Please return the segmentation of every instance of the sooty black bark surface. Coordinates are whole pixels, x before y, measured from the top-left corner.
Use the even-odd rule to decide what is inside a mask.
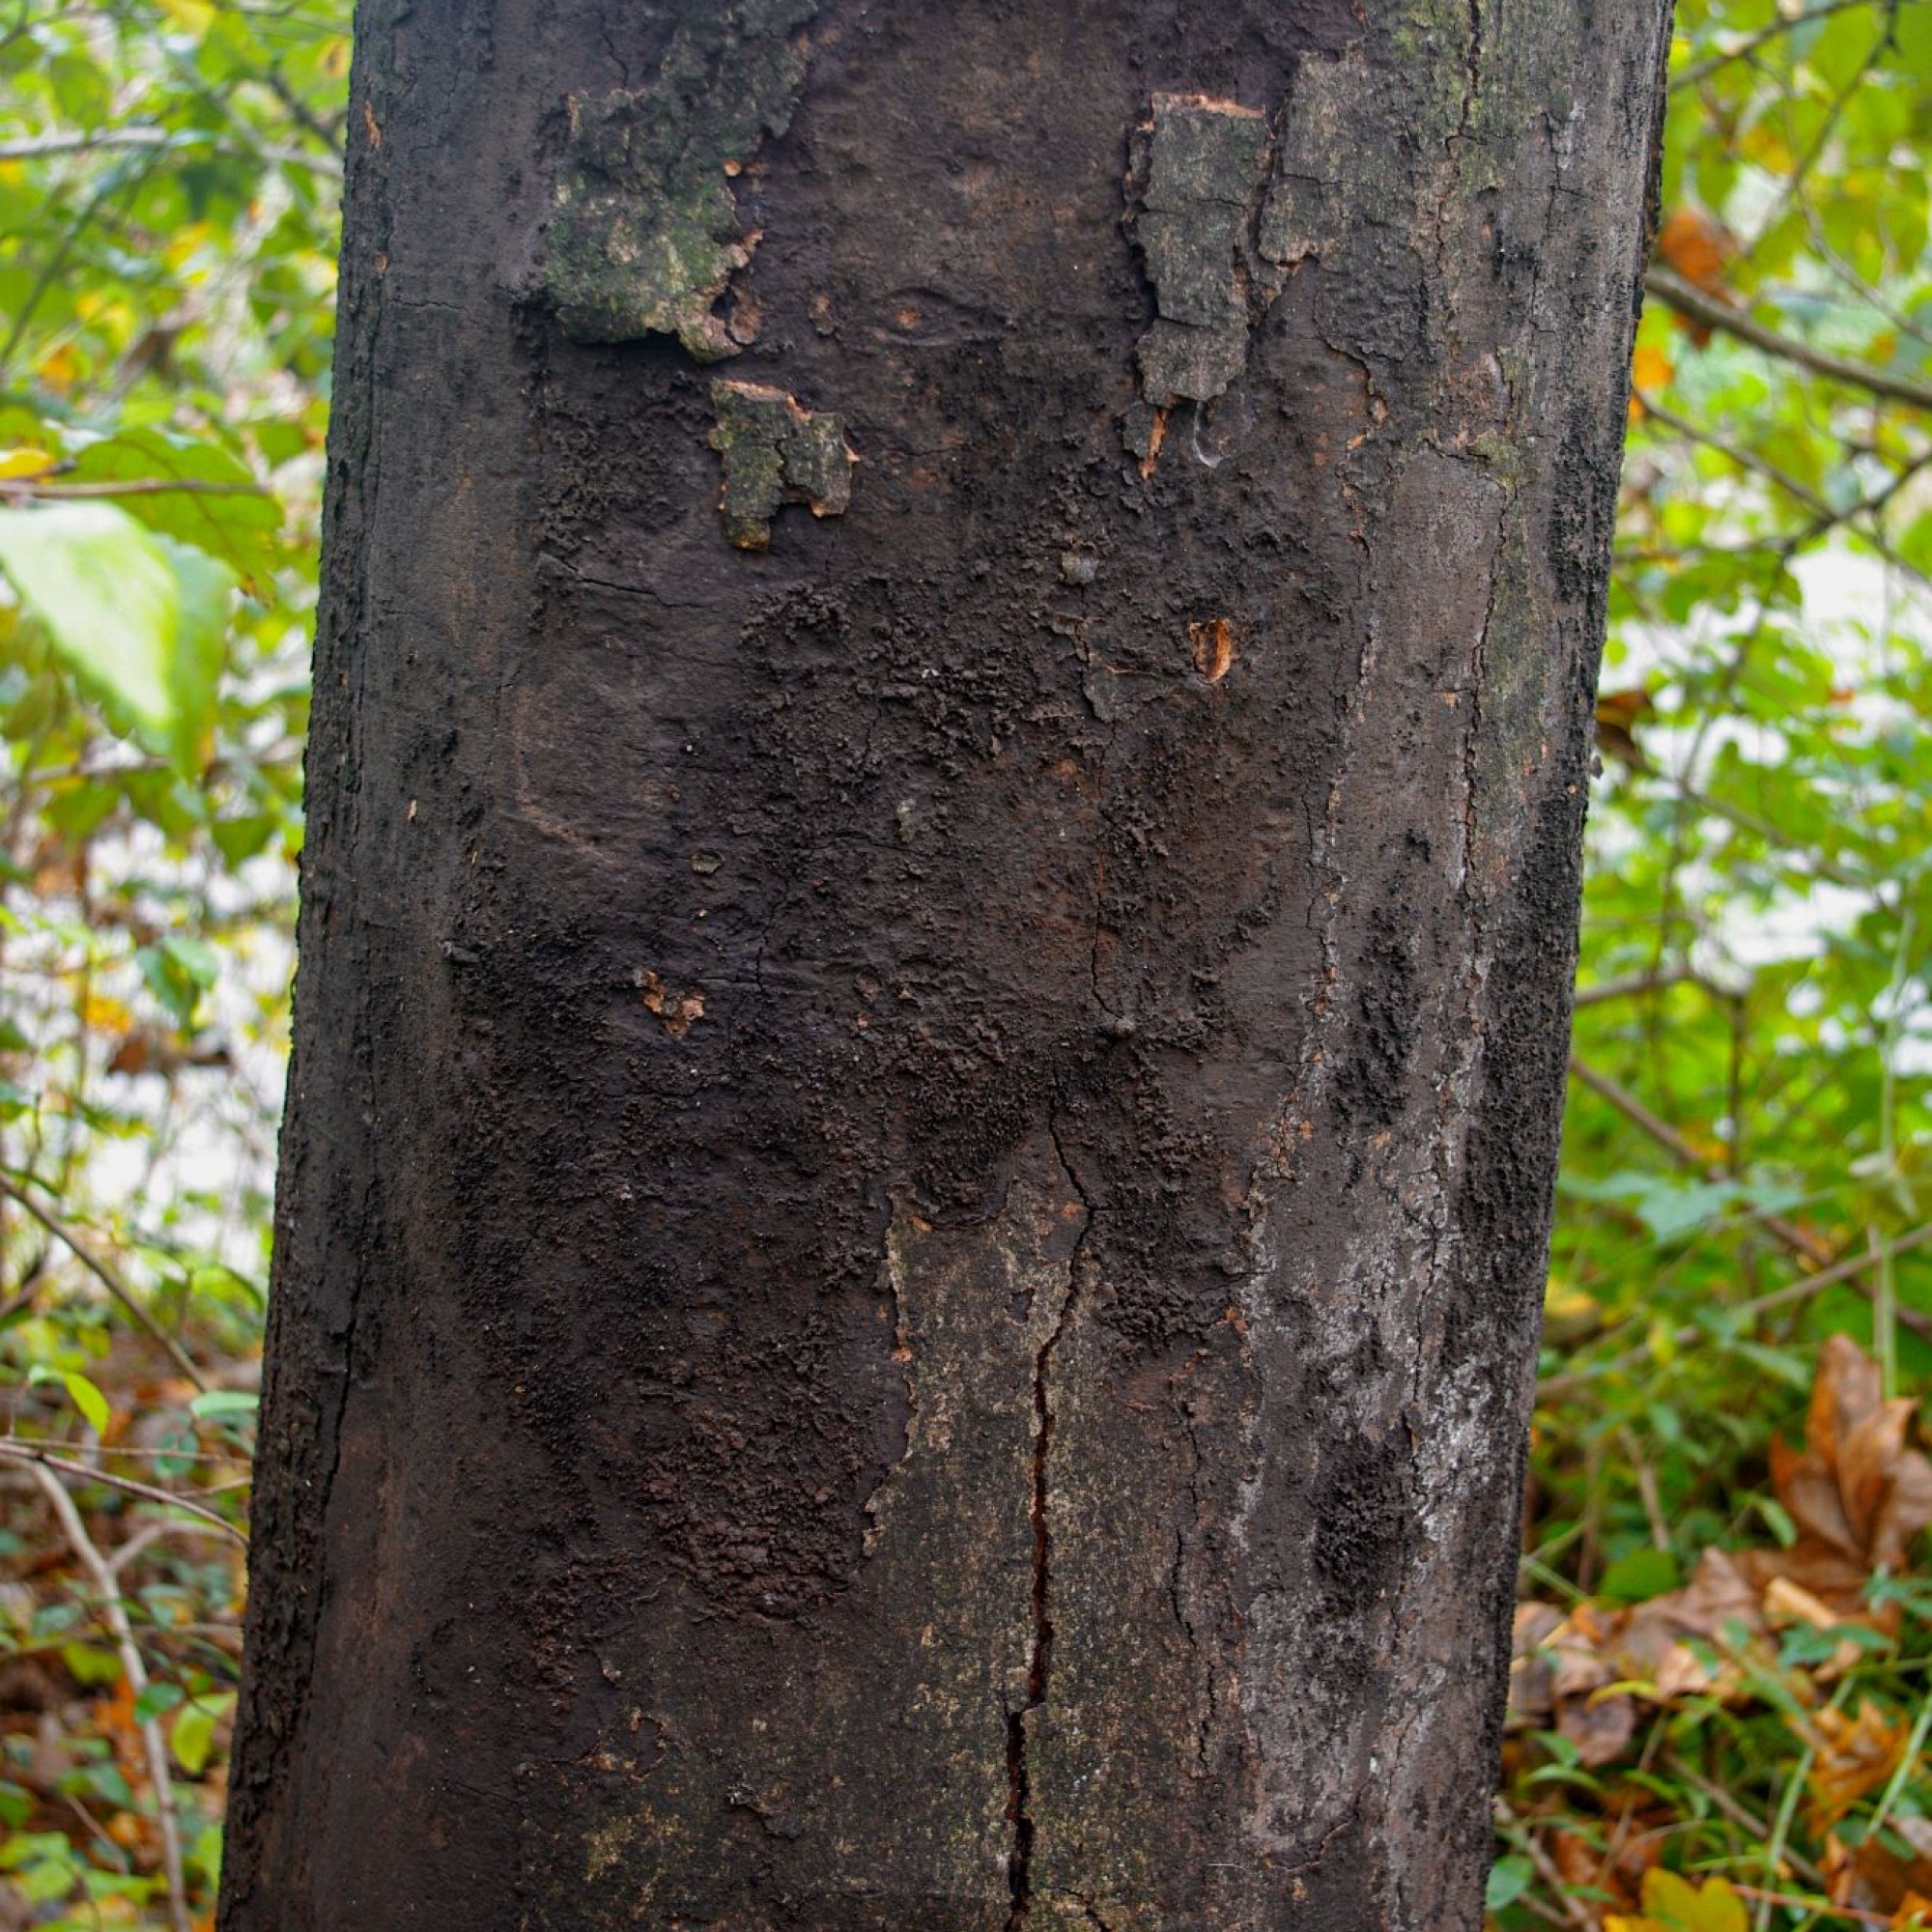
[[[360,10],[298,1010],[223,1932],[685,1927],[735,1932],[1459,1928],[1479,1923],[1523,1440],[1564,1064],[1589,721],[1664,19],[1652,0],[365,0]]]

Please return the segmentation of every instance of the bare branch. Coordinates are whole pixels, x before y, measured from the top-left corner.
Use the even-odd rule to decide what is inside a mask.
[[[206,1376],[138,1298],[120,1273],[74,1231],[10,1179],[0,1174],[0,1194],[12,1200],[67,1248],[162,1349],[185,1376],[203,1393],[210,1387]]]
[[[1569,1063],[1572,1073],[1634,1124],[1667,1151],[1675,1160],[1714,1182],[1732,1179],[1720,1165],[1710,1162],[1678,1132],[1621,1085],[1573,1055]],[[1762,1226],[1792,1250],[1821,1269],[1833,1262],[1833,1253],[1829,1245],[1779,1216],[1766,1214],[1755,1216]]]
[[[79,1514],[62,1483],[47,1469],[37,1467],[33,1470],[77,1560],[88,1573],[100,1598],[102,1614],[115,1642],[126,1681],[137,1701],[150,1683],[114,1569],[92,1540]],[[167,1746],[157,1718],[143,1719],[140,1729],[154,1790],[173,1932],[191,1932],[179,1824],[171,1780]]]
[[[1681,984],[1691,984],[1715,991],[1705,977],[1687,966],[1609,980],[1577,990],[1572,1004],[1578,1009],[1626,998],[1634,998]]]
[[[1702,327],[1724,332],[1768,354],[1824,377],[1920,410],[1932,411],[1932,385],[1823,351],[1766,327],[1664,269],[1653,267],[1645,277],[1646,292],[1677,313]]]
[[[1687,420],[1639,387],[1632,392],[1646,416],[1696,445],[1711,449],[1745,469],[1761,476],[1793,498],[1815,517],[1835,522],[1840,514],[1807,486],[1760,456]]]
[[[191,132],[180,133],[161,128],[131,127],[34,136],[0,144],[0,161],[18,161],[114,150],[209,149],[208,137]],[[251,146],[244,150],[216,149],[239,158],[275,164],[299,166],[339,178],[343,170],[339,158],[330,154],[298,148]]]
[[[91,1484],[95,1484],[185,1513],[246,1548],[247,1536],[214,1512],[160,1488],[64,1458],[34,1443],[0,1437],[0,1460],[43,1468]]]
[[[1875,5],[1878,0],[1824,0],[1821,4],[1803,12],[1778,16],[1767,26],[1682,71],[1670,79],[1670,91],[1676,92],[1694,87],[1730,63],[1748,59],[1773,40],[1856,7]]]
[[[263,497],[270,494],[263,484],[227,483],[185,478],[144,478],[98,482],[51,483],[35,476],[0,478],[0,496],[58,498],[105,498],[177,493],[217,496],[236,495]]]

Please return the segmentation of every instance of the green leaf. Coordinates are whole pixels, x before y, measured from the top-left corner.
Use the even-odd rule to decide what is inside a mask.
[[[207,553],[164,536],[157,541],[176,574],[180,612],[167,674],[174,707],[170,748],[178,767],[196,772],[205,762],[205,741],[213,724],[216,694],[226,656],[231,609],[236,582],[233,571]]]
[[[79,1875],[79,1867],[71,1856],[44,1859],[18,1869],[14,1882],[29,1903],[43,1904],[64,1896],[71,1890]]]
[[[1601,1579],[1600,1593],[1610,1601],[1627,1604],[1643,1602],[1678,1587],[1682,1580],[1681,1568],[1674,1553],[1643,1547],[1607,1565]]]
[[[127,498],[130,513],[151,529],[215,555],[245,577],[266,563],[265,545],[281,525],[282,507],[238,458],[206,436],[190,438],[145,426],[125,428],[79,450],[71,472],[75,480],[96,483],[166,481],[189,486]]]
[[[134,1702],[134,1716],[138,1721],[146,1721],[162,1716],[183,1704],[185,1693],[180,1685],[166,1682],[150,1682],[141,1692]]]
[[[98,1434],[105,1434],[111,1419],[111,1409],[106,1399],[95,1383],[77,1372],[54,1369],[37,1364],[29,1372],[29,1385],[61,1384],[83,1417]]]
[[[168,934],[155,944],[138,948],[133,959],[148,987],[181,1028],[190,1030],[194,1025],[201,999],[213,986],[219,971],[219,956],[208,943],[188,935]]]
[[[62,660],[97,696],[119,707],[156,749],[166,749],[175,728],[177,710],[171,667],[181,613],[181,579],[154,536],[125,512],[103,502],[74,502],[0,510],[0,565],[25,606],[41,619]]]
[[[174,1756],[190,1776],[200,1776],[211,1757],[215,1726],[234,1706],[236,1696],[229,1694],[189,1703],[178,1714],[172,1728],[170,1743]]]
[[[199,1868],[211,1892],[218,1886],[224,1834],[219,1824],[212,1824],[198,1835],[188,1853],[189,1863]]]
[[[190,1413],[199,1421],[213,1423],[250,1423],[255,1420],[259,1407],[259,1396],[248,1392],[226,1390],[212,1390],[198,1396],[189,1404]]]
[[[1492,1913],[1500,1911],[1511,1904],[1526,1890],[1534,1876],[1534,1867],[1527,1856],[1512,1854],[1498,1859],[1489,1874],[1486,1892],[1486,1908]]]
[[[78,1684],[85,1688],[101,1688],[118,1683],[122,1673],[121,1660],[112,1650],[74,1641],[61,1645],[61,1657],[64,1665]]]

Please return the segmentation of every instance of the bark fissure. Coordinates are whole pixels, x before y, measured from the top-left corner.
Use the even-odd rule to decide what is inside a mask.
[[[1033,1858],[1037,1831],[1033,1813],[1027,1724],[1048,1702],[1053,1647],[1052,1549],[1050,1463],[1056,1420],[1051,1388],[1052,1360],[1072,1318],[1079,1293],[1087,1245],[1094,1229],[1094,1208],[1063,1144],[1057,1121],[1049,1116],[1047,1133],[1064,1183],[1081,1207],[1083,1221],[1067,1263],[1063,1298],[1034,1354],[1031,1398],[1034,1423],[1029,1517],[1032,1545],[1029,1611],[1030,1639],[1025,1705],[1009,1715],[1007,1742],[1012,1841],[1009,1861],[1009,1907],[1007,1932],[1024,1932],[1033,1901]]]

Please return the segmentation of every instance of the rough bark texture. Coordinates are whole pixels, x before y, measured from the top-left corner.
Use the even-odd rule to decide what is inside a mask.
[[[1477,1926],[1566,1037],[1588,736],[1665,8],[1652,0],[362,0],[298,1008],[223,1930],[1203,1931]]]

